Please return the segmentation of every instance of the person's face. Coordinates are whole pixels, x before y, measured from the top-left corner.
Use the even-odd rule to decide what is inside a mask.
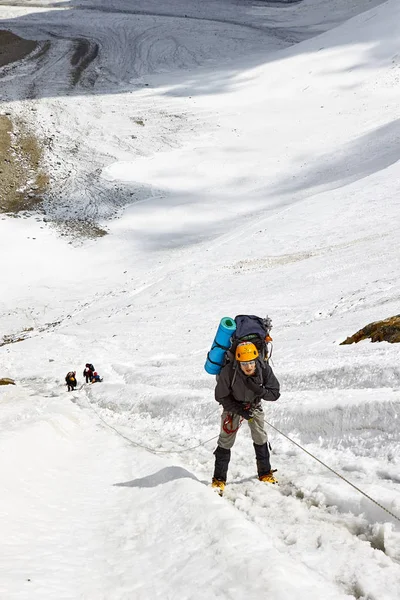
[[[255,373],[256,369],[256,362],[254,361],[249,361],[247,362],[242,362],[240,363],[240,367],[244,374],[248,376],[252,376]]]

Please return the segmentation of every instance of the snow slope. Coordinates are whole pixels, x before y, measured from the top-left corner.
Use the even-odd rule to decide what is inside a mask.
[[[133,10],[151,13],[155,4],[113,2],[108,13],[96,11],[106,3],[79,3],[83,9],[1,5],[0,16],[18,32],[46,38],[63,32],[64,41],[53,45],[46,65],[23,63],[3,72],[8,109],[25,115],[32,111],[38,131],[55,137],[52,157],[60,198],[49,199],[48,214],[111,214],[119,208],[118,218],[105,222],[110,234],[100,240],[80,243],[63,237],[39,219],[0,219],[2,270],[8,280],[0,301],[1,332],[24,340],[0,347],[0,375],[17,378],[17,387],[0,387],[1,454],[0,476],[5,489],[0,504],[4,532],[0,561],[0,597],[16,599],[249,598],[355,598],[397,600],[400,583],[400,522],[278,433],[277,428],[400,518],[399,350],[390,344],[342,346],[338,343],[370,321],[399,313],[399,62],[399,3],[330,3],[310,2],[273,8],[262,2],[163,3],[162,15],[132,15]],[[265,407],[274,468],[278,468],[279,487],[268,488],[255,479],[252,444],[244,423],[233,451],[226,498],[215,497],[209,488],[220,411],[213,399],[214,380],[203,371],[204,360],[220,317],[242,313],[269,314],[274,321],[273,367],[283,386],[279,402]],[[88,36],[95,21],[99,56],[72,88],[66,72],[74,39]],[[62,384],[65,373],[74,367],[79,372],[87,360],[94,362],[105,382],[67,394]],[[29,97],[31,70],[39,77],[38,92]]]

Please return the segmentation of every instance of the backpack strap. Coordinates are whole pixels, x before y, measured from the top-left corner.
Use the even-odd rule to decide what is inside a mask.
[[[231,348],[220,344],[215,340],[210,350],[207,354],[207,360],[212,364],[217,365],[222,367],[225,365],[212,360],[210,357],[210,355],[211,351],[215,348],[219,348],[223,350],[227,351]]]
[[[232,378],[231,387],[232,388],[235,382],[237,376],[238,368],[239,368],[238,365],[237,361],[235,361],[234,369],[234,373]]]

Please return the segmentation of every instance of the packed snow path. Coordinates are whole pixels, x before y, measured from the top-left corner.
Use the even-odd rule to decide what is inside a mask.
[[[400,575],[399,536],[379,510],[282,441],[274,438],[272,459],[281,472],[279,487],[266,486],[255,479],[251,442],[244,425],[235,446],[226,498],[220,499],[208,488],[211,465],[210,444],[191,451],[186,449],[211,432],[200,412],[188,425],[196,428],[196,435],[187,440],[182,420],[123,411],[117,416],[116,407],[100,408],[107,398],[133,395],[138,386],[87,386],[69,394],[49,382],[37,380],[20,388],[10,387],[2,396],[2,456],[1,479],[8,483],[2,505],[4,533],[1,592],[11,598],[129,598],[147,598],[151,590],[153,597],[219,597],[222,576],[225,584],[221,597],[259,597],[266,585],[274,598],[285,598],[287,594],[307,593],[307,597],[344,598],[361,593],[367,597],[395,598]],[[387,485],[382,486],[372,474],[361,444],[346,453],[332,451],[345,432],[332,426],[339,438],[325,437],[326,447],[312,450],[373,493],[391,497],[390,471],[379,473]],[[355,436],[366,412],[361,406],[346,428],[347,437]],[[160,453],[159,457],[140,448],[141,443]],[[387,425],[383,410],[379,411],[382,427]],[[365,473],[377,483],[367,484]],[[226,554],[225,567],[218,557]],[[305,420],[315,417],[311,410]],[[327,420],[320,414],[319,424]]]

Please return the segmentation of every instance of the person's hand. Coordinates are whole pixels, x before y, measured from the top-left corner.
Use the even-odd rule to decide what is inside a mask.
[[[244,409],[243,414],[242,413],[243,418],[249,422],[251,422],[253,419],[254,418],[253,411],[252,409]]]

